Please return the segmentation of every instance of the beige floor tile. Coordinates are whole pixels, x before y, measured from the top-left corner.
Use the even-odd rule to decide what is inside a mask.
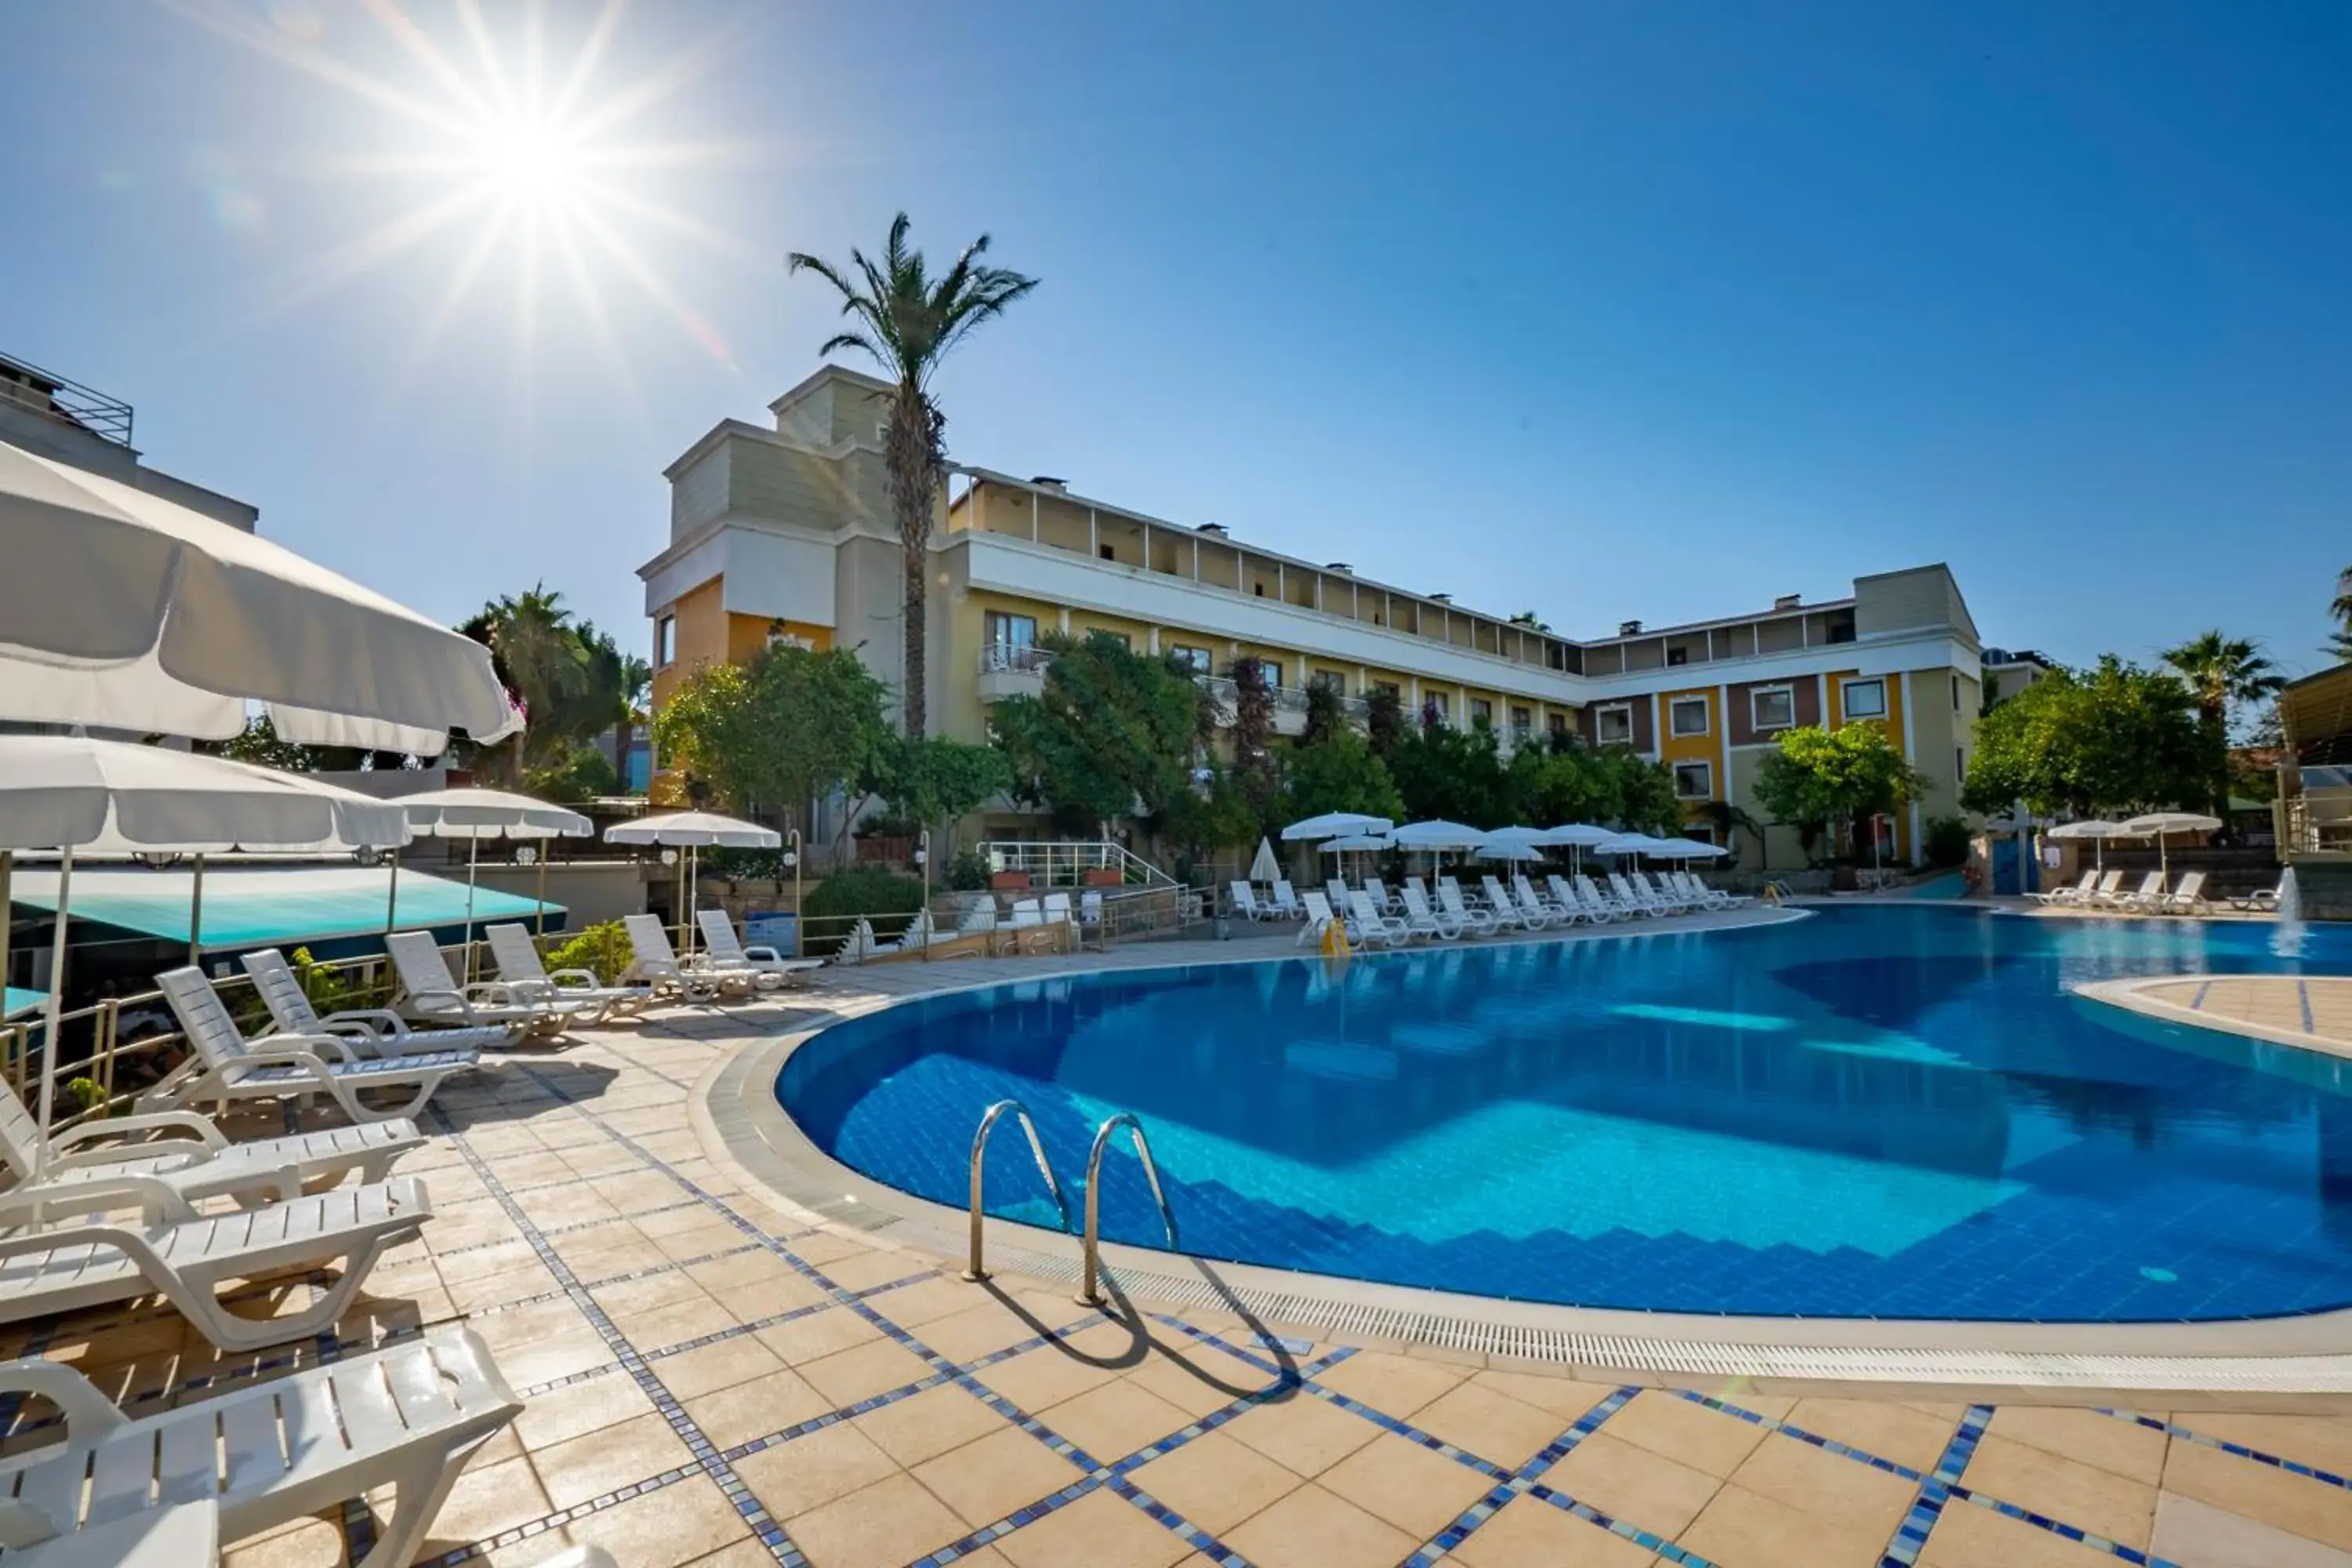
[[[1319,1477],[1319,1485],[1410,1534],[1416,1542],[1433,1537],[1496,1484],[1484,1473],[1399,1436],[1385,1432]]]
[[[569,1508],[682,1464],[689,1458],[687,1448],[660,1414],[652,1413],[532,1452],[530,1459],[556,1510]]]
[[[963,1388],[945,1384],[857,1416],[853,1423],[901,1466],[913,1467],[1008,1426],[1004,1419]]]
[[[1034,1415],[1047,1426],[1105,1465],[1115,1462],[1189,1425],[1191,1416],[1129,1379],[1118,1379]]]
[[[341,1528],[320,1518],[305,1518],[293,1528],[232,1543],[226,1543],[221,1560],[225,1568],[345,1568],[348,1560]]]
[[[1475,1382],[1465,1384],[1423,1408],[1412,1416],[1412,1425],[1498,1466],[1512,1469],[1527,1461],[1574,1423]]]
[[[1412,1552],[1419,1540],[1317,1484],[1305,1485],[1239,1525],[1225,1542],[1261,1568],[1386,1568]]]
[[[1876,1530],[1882,1548],[1898,1527],[1916,1495],[1916,1484],[1852,1458],[1835,1455],[1794,1438],[1775,1434],[1769,1436],[1729,1478],[1735,1485],[1781,1504],[1830,1520]]]
[[[845,1424],[838,1424],[733,1461],[733,1468],[761,1502],[779,1520],[788,1520],[897,1473],[895,1462],[868,1438]]]
[[[547,1295],[560,1289],[555,1275],[533,1258],[527,1248],[519,1244],[514,1249],[494,1248],[484,1254],[438,1259],[437,1265],[451,1308],[458,1313],[470,1313],[484,1308]],[[466,1272],[465,1265],[483,1264],[478,1271]]]
[[[1718,1489],[1718,1479],[1610,1436],[1605,1428],[1586,1437],[1543,1478],[1547,1485],[1612,1516],[1664,1538],[1673,1538],[1690,1524]]]
[[[832,1262],[845,1258],[869,1255],[872,1249],[868,1243],[859,1238],[830,1231],[825,1231],[791,1243],[791,1250],[805,1262],[822,1268]]]
[[[2177,1419],[2183,1427],[2218,1440],[2229,1441],[2339,1475],[2352,1473],[2352,1419],[2315,1415],[2252,1415],[2200,1412]]]
[[[1129,1473],[1134,1484],[1201,1528],[1219,1536],[1303,1483],[1302,1479],[1246,1445],[1234,1441],[1221,1431],[1212,1431]]]
[[[1376,1352],[1362,1352],[1339,1363],[1316,1378],[1318,1384],[1400,1419],[1407,1418],[1469,1377],[1468,1369]]]
[[[617,1370],[544,1393],[527,1401],[514,1428],[527,1450],[545,1448],[654,1413],[652,1404],[632,1376]]]
[[[993,1523],[1081,1479],[1081,1471],[1049,1447],[1025,1432],[998,1421],[994,1431],[916,1466],[912,1474],[972,1529]]]
[[[2158,1483],[2169,1438],[2164,1433],[2092,1410],[2013,1405],[1997,1408],[1988,1429],[1991,1434],[2105,1469],[2148,1486]]]
[[[2163,1489],[2347,1551],[2352,1551],[2352,1494],[2196,1443],[2175,1439],[2168,1449]]]
[[[795,1366],[798,1374],[839,1407],[920,1381],[932,1374],[933,1369],[916,1354],[891,1340],[878,1340]]]
[[[1676,1543],[1727,1568],[1874,1568],[1886,1548],[1890,1532],[1862,1522],[1843,1521],[1795,1509],[1728,1483],[1721,1489],[1695,1522],[1676,1536]]]
[[[595,1331],[583,1325],[575,1331],[555,1334],[494,1350],[493,1354],[499,1370],[511,1386],[526,1386],[555,1380],[611,1364],[616,1358],[614,1351]],[[475,1327],[497,1320],[475,1320]]]
[[[924,1343],[961,1364],[1036,1336],[1040,1330],[992,1298],[982,1294],[972,1303],[950,1315],[926,1321],[919,1334]]]
[[[604,1547],[617,1562],[634,1568],[673,1568],[710,1555],[749,1536],[749,1527],[710,1480],[698,1474],[575,1521],[564,1532],[575,1542]],[[532,1560],[515,1552],[506,1562],[522,1564]],[[544,1546],[537,1555],[547,1556],[554,1548]]]
[[[1644,1390],[1610,1417],[1605,1427],[1611,1436],[1648,1449],[1718,1478],[1729,1476],[1764,1441],[1769,1430],[1759,1424],[1717,1412],[1666,1391]]]
[[[1382,1429],[1371,1422],[1312,1395],[1300,1392],[1255,1406],[1217,1429],[1223,1434],[1251,1447],[1304,1479],[1318,1476],[1380,1435]]]
[[[1618,1390],[1618,1384],[1588,1382],[1578,1379],[1489,1368],[1475,1373],[1472,1381],[1559,1417],[1562,1432]]]
[[[944,1275],[930,1274],[915,1283],[865,1299],[869,1306],[898,1325],[916,1331],[929,1322],[965,1311],[978,1300],[987,1300],[977,1285]]]
[[[527,1459],[519,1457],[493,1464],[470,1463],[451,1489],[418,1552],[419,1557],[433,1557],[556,1511]],[[380,1519],[387,1517],[393,1499],[388,1488],[383,1497],[372,1499]]]
[[[882,1340],[881,1330],[845,1307],[835,1307],[757,1331],[755,1339],[790,1366],[835,1354],[842,1350]]]
[[[761,1284],[803,1290],[809,1300],[820,1299],[824,1293],[782,1260],[763,1250],[753,1249],[705,1262],[688,1265],[679,1271],[705,1290],[714,1294]]]
[[[959,1517],[910,1477],[899,1473],[798,1517],[789,1527],[794,1542],[816,1568],[897,1568],[968,1532]]]
[[[2146,1548],[2153,1522],[2156,1489],[2077,1460],[1990,1434],[1980,1441],[1961,1479],[1969,1489],[2137,1548]]]
[[[1444,1563],[1458,1563],[1465,1568],[1644,1568],[1659,1560],[1631,1542],[1535,1498],[1522,1497],[1507,1504],[1463,1542]]]
[[[1109,1491],[1097,1490],[995,1542],[999,1551],[1017,1568],[1166,1568],[1190,1553],[1187,1542]]]
[[[1195,1421],[1223,1409],[1244,1397],[1272,1389],[1273,1380],[1257,1373],[1257,1381],[1236,1380],[1218,1371],[1223,1381],[1210,1381],[1210,1368],[1190,1358],[1181,1359],[1154,1353],[1141,1365],[1127,1374],[1127,1382],[1148,1390]]]
[[[2272,1525],[2246,1518],[2176,1493],[2160,1493],[2150,1554],[2188,1568],[2222,1568],[2235,1563],[2260,1564],[2262,1568],[2352,1568],[2352,1555]]]
[[[831,1299],[818,1287],[796,1275],[786,1279],[721,1289],[713,1292],[713,1297],[739,1323],[762,1322],[784,1313],[818,1307]]]
[[[1957,1428],[1957,1421],[1948,1421],[1895,1402],[1815,1398],[1800,1401],[1787,1418],[1791,1426],[1838,1441],[1868,1454],[1927,1472],[1934,1471]]]
[[[698,1290],[694,1297],[645,1311],[612,1317],[615,1327],[633,1345],[643,1351],[661,1349],[694,1341],[740,1326],[737,1319],[716,1300]]]
[[[1917,1568],[2115,1568],[2117,1561],[2113,1555],[1956,1499],[1942,1510],[1919,1556]],[[2250,1562],[2242,1568],[2269,1568]],[[2237,1565],[2214,1564],[2212,1568],[2233,1568]]]
[[[790,1370],[779,1370],[684,1401],[685,1409],[711,1442],[724,1448],[788,1428],[839,1407],[840,1402],[828,1398]]]
[[[861,1291],[910,1276],[929,1274],[933,1267],[930,1261],[914,1255],[876,1249],[844,1257],[823,1266],[823,1271],[840,1289]]]
[[[752,1336],[744,1335],[663,1358],[648,1363],[667,1388],[680,1399],[689,1399],[782,1371],[783,1363]]]
[[[1033,1413],[1059,1404],[1117,1378],[1120,1373],[1085,1360],[1058,1345],[1047,1344],[974,1373],[978,1380],[1024,1411]]]
[[[709,1300],[709,1294],[683,1269],[671,1269],[647,1276],[596,1285],[589,1293],[607,1314],[615,1318],[633,1316],[681,1302]]]

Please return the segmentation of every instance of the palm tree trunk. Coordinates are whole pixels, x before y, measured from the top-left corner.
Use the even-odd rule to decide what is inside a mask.
[[[886,458],[891,502],[904,552],[902,692],[905,732],[909,739],[921,740],[926,733],[927,574],[933,495],[940,461],[937,416],[919,386],[901,382],[894,399],[887,434]]]

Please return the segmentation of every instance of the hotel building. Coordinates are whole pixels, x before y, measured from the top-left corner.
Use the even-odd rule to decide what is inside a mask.
[[[1979,639],[1954,578],[1938,563],[1857,578],[1848,597],[1807,604],[1792,594],[1759,611],[1654,629],[1629,620],[1612,637],[1582,641],[1455,604],[1447,595],[1382,582],[1346,563],[1310,563],[1232,536],[1219,524],[1181,524],[1072,491],[1063,481],[956,465],[936,521],[928,572],[926,702],[931,733],[981,740],[991,703],[1042,689],[1046,633],[1110,633],[1143,652],[1181,654],[1229,698],[1224,673],[1240,656],[1258,656],[1277,685],[1276,729],[1293,734],[1304,726],[1309,683],[1331,684],[1359,718],[1371,691],[1392,688],[1409,713],[1433,710],[1452,724],[1491,726],[1507,749],[1570,730],[1595,745],[1625,745],[1672,768],[1692,834],[1719,838],[1720,802],[1749,811],[1757,766],[1786,727],[1874,720],[1897,740],[1929,786],[1891,826],[1891,856],[1916,858],[1925,821],[1955,812],[1979,706]],[[775,400],[773,427],[723,421],[667,468],[672,504],[668,546],[639,570],[655,633],[655,706],[698,663],[747,658],[773,637],[852,648],[895,688],[902,670],[900,549],[887,500],[882,438],[887,384],[828,365]],[[992,837],[1034,836],[1041,818],[991,812]],[[1771,862],[1798,863],[1794,831],[1773,828]]]

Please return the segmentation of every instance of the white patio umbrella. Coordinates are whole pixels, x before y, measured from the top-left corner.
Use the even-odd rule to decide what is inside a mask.
[[[1483,845],[1475,852],[1478,858],[1485,860],[1517,862],[1538,861],[1545,858],[1542,847],[1522,839],[1504,838]]]
[[[1693,859],[1714,858],[1729,853],[1719,847],[1689,838],[1659,838],[1653,841],[1651,847],[1643,852],[1659,858],[1675,859]]]
[[[298,848],[330,843],[351,847],[397,840],[406,825],[381,810],[382,803],[320,787],[302,775],[254,767],[201,754],[74,736],[14,735],[0,737],[0,853],[54,848],[60,856],[48,992],[44,1003],[43,1068],[37,1115],[45,1132],[52,1117],[54,1073],[66,977],[71,878],[75,850],[94,845],[145,850],[200,853],[229,847]]]
[[[2095,860],[2100,874],[2104,872],[2104,843],[2108,837],[2129,837],[2125,824],[2103,820],[2089,820],[2068,823],[2049,829],[2047,836],[2054,839],[2087,839],[2095,842]]]
[[[1565,824],[1544,830],[1535,842],[1549,846],[1566,846],[1571,848],[1572,869],[1580,873],[1580,852],[1616,836],[1614,830],[1586,824]]]
[[[1322,853],[1346,855],[1359,853],[1380,854],[1396,847],[1392,840],[1380,834],[1363,833],[1326,839],[1318,847]]]
[[[1281,830],[1280,837],[1285,842],[1307,841],[1342,836],[1387,834],[1394,826],[1389,818],[1360,814],[1339,812],[1319,815],[1290,824]]]
[[[536,839],[555,837],[591,837],[594,825],[577,811],[520,795],[487,788],[457,787],[400,796],[397,803],[418,835],[468,839],[466,946],[468,978],[474,963],[473,921],[478,876],[479,841],[485,838]],[[537,931],[544,935],[545,856],[539,857]],[[392,921],[390,899],[396,896],[398,863],[394,856],[387,909],[387,930]]]
[[[1395,847],[1430,851],[1439,857],[1438,865],[1443,866],[1442,854],[1447,850],[1468,852],[1476,849],[1486,841],[1486,831],[1445,819],[1433,819],[1405,825],[1393,830],[1391,836]]]
[[[1260,845],[1249,868],[1248,877],[1250,882],[1269,885],[1280,879],[1281,868],[1270,842],[1262,836]]]
[[[687,848],[690,854],[687,907],[689,915],[696,906],[699,847],[775,848],[782,845],[782,835],[774,829],[713,813],[690,811],[652,815],[607,828],[604,837],[608,843],[653,844]],[[693,921],[688,919],[681,937],[690,953],[694,942]]]
[[[2182,812],[2158,812],[2128,819],[2121,825],[2123,833],[2135,837],[2155,837],[2159,844],[2160,873],[2168,879],[2168,854],[2167,839],[2170,832],[2217,831],[2223,826],[2220,819],[2210,816]]]
[[[245,730],[247,699],[266,703],[278,735],[294,742],[437,754],[455,727],[483,742],[511,732],[517,720],[484,647],[268,541],[146,491],[0,444],[0,721],[92,725],[219,740]]]

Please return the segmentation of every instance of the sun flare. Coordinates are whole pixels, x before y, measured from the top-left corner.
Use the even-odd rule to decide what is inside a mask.
[[[562,208],[590,190],[588,148],[568,127],[541,119],[520,117],[488,123],[472,141],[467,153],[481,177],[500,197],[521,205],[545,209]]]

